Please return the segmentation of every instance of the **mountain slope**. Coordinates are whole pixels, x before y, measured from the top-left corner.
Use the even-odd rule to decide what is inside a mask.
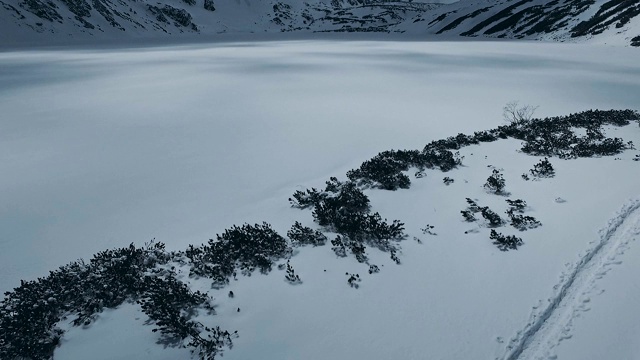
[[[428,29],[437,34],[455,34],[465,36],[478,37],[552,39],[557,40],[601,38],[622,38],[627,44],[640,33],[638,17],[640,13],[640,5],[637,1],[619,0],[602,1],[586,0],[558,0],[554,1],[532,0],[512,0],[502,1],[486,0],[484,1],[465,1],[438,9],[430,13],[424,20],[428,22]]]
[[[479,0],[463,0],[449,5],[429,1],[314,0],[303,2],[291,0],[245,0],[227,1],[205,0],[163,0],[159,1],[103,0],[0,0],[0,43],[16,43],[28,38],[42,43],[42,39],[161,37],[172,35],[236,33],[321,32],[392,32],[420,35],[450,35],[454,36],[554,40],[566,41],[589,40],[635,46],[640,46],[640,3],[629,0]]]
[[[0,0],[0,29],[6,38],[1,40],[9,41],[13,37],[31,37],[35,34],[53,34],[57,37],[85,37],[89,36],[106,37],[156,36],[182,34],[199,34],[276,32],[295,31],[392,31],[394,27],[438,5],[402,1],[390,2],[385,1],[365,6],[364,0],[344,0],[299,2],[295,1],[257,1],[253,0],[221,2],[210,0],[166,0],[162,2],[146,1],[76,0]]]

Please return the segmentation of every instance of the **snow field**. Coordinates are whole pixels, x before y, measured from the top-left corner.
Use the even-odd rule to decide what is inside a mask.
[[[557,294],[548,300],[548,304],[540,312],[534,311],[531,322],[513,340],[504,359],[550,359],[555,358],[554,349],[562,341],[572,338],[573,320],[580,316],[580,312],[590,311],[591,295],[595,294],[596,283],[606,275],[613,265],[618,265],[623,262],[618,258],[628,248],[630,243],[638,233],[637,229],[640,224],[638,212],[640,205],[640,199],[628,203],[610,220],[608,225],[600,231],[601,239],[578,260],[571,270],[561,276],[561,282],[553,287]]]
[[[344,180],[344,173],[380,151],[396,148],[419,149],[431,140],[491,128],[501,123],[501,106],[514,99],[540,106],[537,116],[558,115],[594,108],[635,108],[640,84],[640,70],[630,50],[557,44],[475,43],[309,42],[255,43],[134,50],[24,52],[0,54],[1,161],[3,169],[2,187],[0,288],[4,291],[18,285],[20,279],[45,275],[49,269],[106,248],[144,242],[154,237],[173,249],[184,249],[188,243],[201,243],[234,224],[268,221],[283,236],[296,219],[311,227],[311,212],[291,209],[286,200],[297,188],[320,187],[332,175]],[[381,359],[483,359],[503,356],[507,341],[525,325],[532,307],[554,295],[553,286],[598,236],[598,231],[621,205],[637,195],[638,164],[630,160],[638,151],[628,151],[618,157],[564,161],[551,158],[557,177],[527,182],[519,178],[540,159],[518,153],[519,141],[505,140],[461,149],[464,166],[448,173],[428,171],[426,178],[412,179],[412,189],[393,192],[369,190],[373,211],[404,222],[409,238],[402,243],[401,265],[394,264],[386,255],[369,248],[368,255],[382,272],[372,275],[352,258],[336,259],[329,246],[303,249],[290,261],[304,283],[294,287],[285,282],[283,270],[242,279],[221,290],[212,290],[206,280],[190,280],[195,289],[208,289],[216,299],[218,315],[201,320],[241,333],[233,349],[224,353],[226,359],[345,359],[358,358]],[[57,360],[86,358],[88,349],[101,349],[92,358],[187,358],[188,351],[160,352],[150,330],[113,340],[107,348],[103,338],[135,323],[135,306],[105,313],[90,329],[70,329],[56,355]],[[505,197],[487,194],[482,187],[491,172],[491,166],[502,169],[511,199],[522,198],[543,226],[523,233],[507,227],[497,231],[522,237],[526,244],[519,250],[501,253],[488,239],[489,229],[464,222],[460,214],[467,196],[505,216]],[[634,124],[620,129],[609,129],[607,134],[640,143],[640,129]],[[361,274],[360,289],[348,287],[346,272]],[[423,234],[420,228],[433,224],[436,236]],[[456,181],[448,187],[441,182],[445,175]],[[599,346],[591,334],[588,343]]]

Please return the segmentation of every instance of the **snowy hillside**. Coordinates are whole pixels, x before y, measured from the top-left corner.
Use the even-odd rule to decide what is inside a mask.
[[[0,53],[0,169],[0,292],[0,358],[59,359],[191,359],[189,351],[229,359],[546,359],[587,360],[639,358],[638,270],[640,135],[637,95],[640,91],[640,68],[634,48],[527,42],[272,41],[116,49],[7,51]]]
[[[180,34],[184,35],[234,33],[274,33],[296,31],[310,32],[337,31],[390,31],[406,20],[438,6],[437,4],[402,1],[382,1],[365,7],[364,0],[302,1],[246,0],[225,1],[203,0],[169,0],[162,2],[133,1],[83,0],[74,1],[54,0],[45,1],[37,0],[2,0],[0,10],[3,42],[9,42],[14,38],[37,39],[35,33],[55,39],[69,37],[88,38],[153,37]]]
[[[511,0],[503,1],[482,0],[478,1],[464,1],[432,11],[423,19],[429,28],[437,34],[456,34],[473,37],[484,36],[502,38],[525,38],[559,40],[582,39],[589,39],[616,44],[627,44],[639,42],[640,30],[640,4],[636,1],[612,0],[565,0],[555,1],[533,0]]]
[[[206,0],[119,0],[0,0],[0,45],[32,43],[37,44],[71,43],[83,40],[103,41],[107,39],[159,38],[164,39],[170,36],[187,41],[206,35],[233,34],[253,34],[290,32],[301,33],[348,32],[401,33],[411,38],[447,35],[451,36],[581,41],[588,40],[603,43],[630,46],[640,46],[640,5],[637,1],[621,0],[562,0],[556,1],[534,0],[462,0],[457,2],[432,0],[413,1],[327,0],[295,1],[291,0],[240,0],[228,1]]]

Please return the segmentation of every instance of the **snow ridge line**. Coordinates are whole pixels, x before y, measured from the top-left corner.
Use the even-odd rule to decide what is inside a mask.
[[[614,217],[609,220],[606,226],[599,231],[600,239],[597,245],[587,251],[575,264],[573,269],[565,280],[553,288],[561,288],[553,297],[549,299],[549,303],[545,309],[540,312],[537,312],[531,315],[532,320],[527,324],[523,330],[518,331],[517,335],[512,339],[507,347],[506,354],[501,358],[504,360],[517,360],[532,343],[536,334],[546,325],[546,323],[558,308],[577,279],[591,262],[595,256],[601,252],[604,246],[608,244],[625,221],[640,208],[640,199],[635,199],[628,202],[618,211]]]

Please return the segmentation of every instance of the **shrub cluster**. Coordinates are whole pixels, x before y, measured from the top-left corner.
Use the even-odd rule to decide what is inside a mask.
[[[369,273],[370,274],[379,273],[380,270],[378,266],[373,264],[371,264],[368,271]]]
[[[627,126],[631,120],[640,121],[640,113],[632,110],[590,110],[583,112],[564,116],[539,119],[526,119],[486,131],[478,132],[464,142],[488,142],[511,137],[524,141],[521,151],[531,155],[546,156],[558,156],[562,158],[589,157],[599,155],[614,155],[630,147],[629,143],[625,144],[620,138],[606,138],[602,131],[602,126],[608,125],[617,126]],[[586,134],[579,137],[574,130],[579,128],[585,130]]]
[[[347,283],[348,283],[350,287],[357,289],[360,285],[359,284],[361,281],[359,274],[352,274],[346,273],[346,274],[348,277]]]
[[[404,224],[397,220],[389,223],[377,213],[371,213],[368,198],[353,181],[342,182],[333,177],[326,184],[325,191],[319,191],[315,188],[304,191],[298,191],[289,199],[293,207],[302,209],[312,207],[312,215],[318,224],[328,230],[340,234],[332,241],[333,249],[339,256],[346,256],[348,250],[355,255],[358,260],[362,262],[366,261],[364,254],[366,245],[371,245],[386,252],[395,247],[392,241],[401,240],[404,236]]]
[[[403,224],[398,221],[389,224],[377,214],[369,215],[369,201],[359,188],[367,186],[391,190],[410,187],[410,178],[404,173],[412,167],[419,169],[415,177],[423,177],[425,169],[437,168],[443,171],[448,171],[462,164],[460,154],[451,152],[466,146],[510,138],[523,140],[521,151],[532,155],[568,158],[612,155],[633,147],[631,142],[625,143],[619,138],[607,138],[602,131],[603,125],[623,126],[634,120],[640,122],[640,113],[632,110],[588,111],[554,118],[532,119],[528,112],[508,124],[489,130],[476,132],[472,135],[461,134],[429,143],[421,150],[393,150],[382,152],[346,174],[350,181],[343,183],[334,178],[327,182],[325,191],[320,191],[314,188],[296,192],[290,200],[292,206],[300,208],[312,208],[315,221],[328,230],[342,235],[332,241],[334,251],[341,256],[346,256],[348,249],[360,259],[364,259],[361,244],[372,239],[403,238]],[[475,214],[480,212],[491,228],[505,224],[499,215],[487,208],[481,208],[476,205],[461,212],[466,221],[476,221]],[[495,169],[484,186],[491,192],[504,195],[505,182],[502,175]],[[539,226],[539,222],[532,218],[511,213],[511,223],[518,228],[528,228]],[[546,158],[531,170],[533,176],[553,176],[553,168]],[[575,129],[584,129],[585,136],[578,136]],[[382,248],[389,248],[389,241],[381,241]],[[443,182],[450,185],[452,179],[446,177]],[[529,175],[523,174],[527,180]]]
[[[346,257],[346,249],[348,248],[354,256],[358,262],[364,263],[364,262],[368,261],[368,257],[366,255],[366,248],[362,242],[338,235],[332,242],[334,252],[339,256]]]
[[[525,209],[527,208],[527,204],[524,200],[520,199],[513,200],[509,199],[505,200],[510,208],[510,210],[516,212],[520,213],[524,213]]]
[[[481,210],[481,214],[483,218],[487,221],[487,226],[490,227],[499,227],[503,225],[504,221],[498,214],[487,207],[483,207]]]
[[[527,154],[541,156],[557,156],[561,158],[570,158],[614,155],[630,148],[633,144],[623,142],[621,138],[606,138],[602,132],[602,125],[626,126],[630,120],[640,121],[640,114],[632,110],[591,110],[565,116],[538,119],[522,118],[494,129],[476,132],[472,135],[459,134],[448,138],[434,141],[426,145],[422,151],[414,150],[393,150],[382,152],[362,164],[360,168],[349,171],[346,176],[358,185],[375,187],[390,190],[410,187],[410,178],[403,172],[412,167],[422,170],[436,168],[446,172],[460,165],[462,160],[458,153],[451,152],[467,146],[484,142],[491,142],[501,139],[514,138],[524,141],[521,150]],[[573,128],[581,128],[586,130],[586,135],[578,136]],[[421,170],[417,174],[424,174]]]
[[[427,235],[438,236],[436,235],[438,234],[433,231],[435,227],[435,226],[428,224],[425,227],[420,229],[421,230],[423,234]]]
[[[286,271],[285,280],[292,284],[299,284],[303,282],[299,276],[300,275],[295,274],[295,271],[292,266],[291,266],[289,261],[287,261],[286,267]]]
[[[519,230],[523,231],[541,226],[542,224],[538,220],[531,216],[523,215],[514,213],[511,209],[507,211],[510,221],[510,225]]]
[[[185,339],[189,339],[187,346],[191,348],[191,352],[198,355],[200,359],[212,359],[226,347],[232,347],[232,336],[236,336],[237,332],[232,334],[225,330],[221,330],[219,327],[209,328],[198,322],[191,320],[190,316],[194,314],[193,310],[199,306],[206,310],[211,314],[216,312],[210,302],[210,298],[205,294],[198,291],[192,292],[187,285],[178,280],[172,274],[163,278],[150,276],[143,279],[147,290],[137,302],[141,305],[143,311],[154,321],[156,326],[152,331],[161,333],[165,343],[183,343]]]
[[[531,216],[522,215],[527,206],[526,202],[520,199],[514,200],[507,199],[506,201],[510,208],[506,212],[510,220],[510,225],[517,229],[521,231],[532,229],[538,227],[542,225],[540,221]]]
[[[287,237],[290,239],[293,246],[302,246],[306,245],[321,246],[326,244],[327,238],[324,234],[316,230],[310,229],[312,228],[302,226],[297,220],[292,227],[287,233]]]
[[[524,125],[523,132],[514,137],[525,141],[521,150],[527,154],[539,156],[556,156],[566,159],[571,158],[601,156],[609,156],[617,154],[632,147],[632,143],[625,143],[619,138],[606,138],[601,127],[605,125],[622,126],[629,124],[629,120],[640,120],[640,114],[631,110],[615,111],[617,110],[603,111],[595,110],[559,117],[531,120]],[[584,129],[586,134],[581,136],[574,132],[574,128]]]
[[[507,198],[506,201],[510,208],[506,212],[509,218],[509,224],[518,230],[523,231],[535,228],[542,225],[538,220],[531,216],[523,215],[527,205],[525,201],[521,199],[512,200]],[[460,211],[465,221],[469,222],[473,222],[477,220],[475,214],[480,213],[485,220],[488,227],[494,228],[503,226],[505,222],[498,214],[487,207],[481,207],[473,200],[469,198],[466,198],[468,205],[467,209]]]
[[[555,170],[550,162],[546,156],[545,158],[536,163],[533,168],[529,170],[530,174],[535,178],[550,178],[555,176]]]
[[[464,210],[462,210],[461,213],[465,221],[469,222],[473,222],[477,220],[474,214],[475,214],[475,212],[468,209]]]
[[[319,191],[314,188],[303,191],[297,191],[293,194],[293,198],[289,198],[290,203],[294,207],[302,209],[313,207],[320,225],[325,226],[329,225],[332,221],[331,216],[340,207],[344,207],[346,211],[353,212],[367,212],[370,206],[368,197],[359,189],[355,183],[350,181],[345,183],[341,182],[335,177],[331,177],[326,183],[325,191]]]
[[[517,250],[517,248],[523,244],[522,239],[517,237],[513,235],[506,236],[501,233],[499,233],[492,229],[489,238],[493,240],[493,244],[497,246],[501,251],[507,251],[511,249],[513,250]]]
[[[290,254],[291,250],[285,238],[273,230],[268,223],[251,225],[245,224],[240,227],[235,225],[221,234],[216,234],[216,240],[210,239],[208,243],[199,247],[190,245],[185,253],[190,262],[191,270],[191,275],[207,277],[213,279],[214,285],[222,286],[228,283],[231,276],[236,276],[236,269],[240,269],[244,275],[250,275],[255,269],[259,269],[263,274],[271,271],[274,262]]]
[[[418,156],[418,151],[398,151],[393,150],[380,153],[373,158],[364,162],[359,169],[351,170],[347,172],[347,176],[351,181],[356,182],[362,185],[377,187],[387,190],[396,190],[399,188],[409,188],[411,182],[409,178],[403,171],[407,171],[413,163],[413,159]]]
[[[492,173],[487,179],[486,183],[484,184],[484,188],[488,191],[498,195],[504,194],[504,190],[506,185],[503,175],[497,170],[493,169]]]
[[[473,200],[469,198],[466,198],[466,203],[467,201],[468,205],[467,209],[461,211],[461,213],[466,222],[473,222],[477,220],[474,214],[480,212],[482,208]]]
[[[212,11],[212,12],[216,10],[215,5],[213,0],[204,0],[204,6],[203,6],[205,10]]]
[[[412,167],[422,170],[428,168],[437,168],[443,171],[449,171],[462,163],[460,157],[444,147],[430,144],[423,151],[413,150],[394,150],[382,152],[377,155],[373,158],[364,162],[358,169],[350,170],[347,174],[348,178],[359,185],[370,186],[380,188],[387,190],[396,190],[400,188],[409,188],[411,182],[408,176],[402,172],[408,170]]]
[[[543,225],[538,220],[530,216],[522,215],[527,207],[526,201],[519,199],[513,200],[507,199],[506,201],[510,208],[506,212],[510,220],[510,225],[519,230],[523,231]],[[468,205],[467,209],[460,211],[466,222],[473,222],[477,220],[475,214],[480,213],[485,220],[488,227],[494,228],[503,226],[505,222],[498,214],[486,207],[481,207],[473,199],[466,198]],[[490,239],[494,240],[493,244],[497,245],[500,250],[505,251],[511,249],[515,249],[523,244],[522,239],[514,236],[505,236],[492,229],[490,235]]]
[[[192,275],[210,277],[215,285],[225,285],[238,269],[249,276],[256,268],[265,273],[271,270],[274,262],[292,254],[287,240],[275,232],[269,224],[234,226],[201,247],[190,246],[184,253],[168,253],[162,243],[152,243],[140,248],[133,246],[100,252],[87,263],[80,261],[68,264],[35,281],[22,281],[20,286],[7,293],[0,303],[0,359],[30,358],[35,360],[50,359],[63,334],[56,325],[64,316],[73,316],[72,325],[89,325],[104,308],[114,308],[126,301],[137,301],[156,326],[154,330],[191,348],[202,359],[212,359],[226,347],[231,347],[233,334],[218,328],[209,328],[191,319],[198,308],[213,312],[209,297],[199,291],[194,292],[176,278],[175,270],[166,268],[170,261],[188,261]],[[607,138],[602,129],[603,125],[622,126],[633,120],[640,122],[640,113],[630,110],[595,110],[560,117],[537,119],[524,118],[492,130],[477,132],[470,136],[462,134],[430,143],[422,150],[395,150],[383,152],[347,174],[350,181],[343,183],[332,177],[323,192],[316,189],[296,192],[290,200],[294,207],[313,209],[314,220],[326,229],[339,234],[332,242],[333,250],[341,257],[351,253],[361,262],[366,262],[366,244],[389,252],[393,261],[400,263],[394,242],[404,238],[404,224],[397,220],[389,223],[377,213],[371,213],[369,200],[359,186],[370,186],[390,190],[410,187],[409,177],[404,172],[415,166],[422,175],[425,169],[451,170],[461,164],[461,157],[452,151],[469,145],[509,138],[523,140],[522,151],[530,155],[570,158],[613,155],[634,147],[618,138]],[[287,234],[293,245],[324,245],[326,236],[296,222]],[[522,215],[527,205],[523,200],[507,200],[510,208],[507,212],[513,227],[522,230],[540,226],[540,222],[529,216]],[[461,212],[466,221],[476,221],[475,214],[480,213],[490,227],[502,226],[504,222],[498,214],[467,198],[468,208]],[[522,243],[522,239],[501,234],[492,229],[490,237],[501,250],[517,249]],[[185,26],[190,25],[190,19],[174,9],[153,7],[158,17],[169,17]],[[553,168],[546,157],[529,172],[535,177],[553,176]],[[494,193],[503,193],[505,179],[495,170],[487,182],[487,188]],[[288,263],[286,280],[293,282],[301,280]],[[347,274],[349,286],[358,287],[358,274]],[[380,270],[376,265],[370,265],[370,274]],[[584,129],[584,135],[578,135],[575,129]]]
[[[469,198],[466,198],[468,205],[467,209],[461,211],[463,218],[468,222],[473,222],[477,220],[474,214],[480,213],[483,218],[487,221],[487,227],[498,227],[504,224],[503,220],[498,214],[487,207],[482,207],[478,205],[475,201]]]
[[[205,328],[188,318],[199,307],[211,310],[210,299],[202,293],[190,291],[186,286],[175,278],[175,273],[159,266],[168,263],[174,255],[165,251],[164,244],[151,243],[141,249],[132,245],[125,248],[103,251],[97,254],[87,263],[82,261],[74,262],[50,272],[49,276],[32,281],[22,281],[21,286],[6,294],[0,305],[0,359],[28,358],[33,359],[50,359],[63,334],[56,324],[68,315],[75,317],[71,323],[76,326],[88,326],[104,308],[114,308],[127,301],[140,301],[142,309],[158,327],[153,331],[160,331],[163,335],[182,340],[190,339],[188,345],[203,358],[213,358],[226,346],[231,346],[231,336],[220,336],[226,332]]]

